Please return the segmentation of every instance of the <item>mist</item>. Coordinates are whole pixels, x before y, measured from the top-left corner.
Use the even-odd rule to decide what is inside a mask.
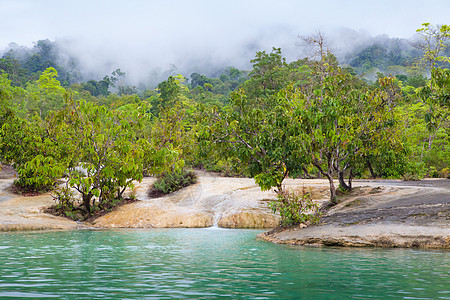
[[[170,76],[179,73],[187,77],[194,72],[212,76],[231,66],[241,69],[250,69],[256,51],[271,51],[272,47],[281,48],[284,55],[289,62],[307,55],[299,45],[299,35],[307,35],[319,30],[324,33],[339,59],[345,61],[345,54],[369,44],[375,39],[391,37],[405,39],[411,37],[422,22],[444,23],[447,18],[444,7],[450,8],[450,4],[437,0],[431,0],[424,8],[418,9],[414,1],[349,1],[323,1],[319,2],[284,0],[280,1],[259,0],[239,1],[208,1],[204,0],[186,1],[177,0],[163,1],[151,1],[133,0],[128,1],[108,0],[91,1],[85,0],[63,2],[55,0],[31,1],[0,0],[0,8],[3,13],[0,25],[5,29],[0,38],[0,52],[8,51],[8,44],[13,42],[20,46],[31,47],[35,41],[48,39],[56,43],[61,64],[65,67],[75,62],[80,75],[80,80],[100,79],[119,68],[126,73],[127,84],[153,86]],[[434,10],[432,5],[440,5],[441,9]]]

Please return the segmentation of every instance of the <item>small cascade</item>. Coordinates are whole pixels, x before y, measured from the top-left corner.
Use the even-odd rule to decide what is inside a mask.
[[[137,184],[133,192],[140,201],[124,206],[104,217],[99,218],[94,225],[101,227],[194,227],[211,227],[218,228],[218,226],[230,228],[246,228],[261,227],[261,224],[268,224],[267,208],[261,207],[259,199],[264,199],[268,198],[267,192],[263,192],[255,186],[254,181],[249,179],[220,177],[204,175],[199,178],[199,183],[180,190],[172,194],[158,198],[148,198],[147,191],[155,179],[147,178]]]
[[[225,212],[229,209],[230,203],[230,196],[229,194],[225,194],[219,197],[219,202],[215,205],[212,207],[213,215],[214,213],[213,222],[213,227],[218,227],[218,224],[224,212]]]

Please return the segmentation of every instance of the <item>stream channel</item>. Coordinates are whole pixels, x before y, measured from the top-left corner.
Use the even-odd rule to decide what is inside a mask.
[[[450,251],[440,250],[310,247],[279,245],[257,240],[256,236],[261,230],[220,229],[213,227],[200,229],[142,229],[11,232],[0,233],[0,299],[39,299],[43,298],[76,299],[205,299],[218,298],[263,299],[450,299],[449,271],[450,263]]]

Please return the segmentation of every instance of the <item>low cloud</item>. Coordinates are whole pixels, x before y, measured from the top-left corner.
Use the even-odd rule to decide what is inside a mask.
[[[265,0],[247,0],[212,1],[206,0],[183,1],[179,0],[159,1],[130,0],[125,2],[118,0],[70,0],[66,1],[52,0],[32,1],[0,0],[1,19],[0,26],[7,29],[0,38],[0,49],[5,49],[10,42],[31,47],[34,40],[49,39],[57,42],[63,62],[69,57],[76,57],[85,78],[99,79],[118,68],[127,73],[127,77],[132,84],[155,84],[169,73],[181,73],[188,77],[193,71],[211,75],[228,66],[234,66],[240,69],[247,69],[251,67],[250,61],[257,51],[271,51],[272,47],[282,48],[283,54],[289,61],[304,56],[297,36],[313,33],[316,29],[324,32],[339,55],[368,42],[375,36],[386,34],[392,37],[410,37],[422,22],[442,23],[446,18],[450,4],[441,5],[438,11],[432,8],[436,0],[420,9],[420,18],[417,8],[423,5],[411,3],[417,0],[392,2],[387,0],[372,1],[330,0],[311,2],[288,0],[275,1]]]

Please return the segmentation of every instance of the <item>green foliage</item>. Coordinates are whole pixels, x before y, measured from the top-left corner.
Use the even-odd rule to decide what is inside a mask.
[[[65,170],[66,166],[63,162],[58,162],[51,156],[44,157],[44,156],[39,154],[34,157],[23,165],[15,165],[16,168],[19,175],[19,179],[15,181],[15,185],[19,187],[25,191],[41,191],[50,187],[51,187],[55,184],[57,179],[61,177]]]
[[[277,48],[272,54],[258,53],[250,79],[237,91],[231,94],[230,106],[222,110],[217,110],[208,116],[210,121],[209,130],[202,134],[223,157],[235,157],[264,191],[276,186],[280,192],[284,178],[288,175],[295,176],[303,173],[312,164],[330,181],[330,198],[332,202],[337,198],[333,181],[334,175],[338,175],[341,186],[351,189],[352,171],[361,161],[380,157],[387,148],[401,153],[403,148],[396,129],[396,118],[394,109],[398,96],[394,80],[380,77],[379,88],[370,88],[339,68],[336,59],[330,54],[323,57],[321,61],[313,62],[305,60],[290,64],[285,64]],[[349,174],[349,184],[344,183],[344,174],[347,170]],[[391,163],[401,162],[405,156],[397,156],[398,160]]]
[[[416,31],[421,37],[423,40],[415,44],[415,47],[423,51],[423,56],[419,61],[419,65],[424,65],[430,71],[439,65],[450,62],[450,58],[444,55],[443,55],[447,47],[446,43],[450,38],[450,25],[438,25],[434,26],[429,23],[423,23],[421,28],[417,29]]]
[[[267,53],[264,51],[257,52],[255,58],[251,62],[253,65],[253,69],[250,73],[249,87],[247,89],[251,96],[256,96],[271,95],[275,93],[285,86],[288,82],[286,80],[288,68],[286,68],[287,64],[284,57],[282,57],[280,48],[273,48],[271,53]]]
[[[150,197],[157,197],[169,194],[174,192],[182,188],[197,183],[197,175],[191,171],[182,170],[168,173],[164,173],[160,176],[157,179],[148,193]]]
[[[175,172],[183,169],[185,164],[186,160],[192,161],[193,145],[193,137],[194,131],[192,130],[194,120],[193,117],[194,109],[192,103],[181,91],[187,87],[179,87],[178,94],[174,94],[169,102],[164,105],[158,106],[158,118],[154,119],[151,125],[148,124],[147,130],[145,137],[151,146],[148,154],[145,159],[144,168],[146,175],[157,175],[167,172]],[[182,84],[179,80],[177,84]]]
[[[62,212],[66,217],[76,220],[77,219],[77,215],[76,213],[77,209],[76,204],[76,199],[72,190],[66,185],[67,186],[60,187],[54,190],[52,194],[53,199],[57,202],[55,209]]]
[[[0,132],[0,154],[2,161],[13,164],[18,172],[19,177],[15,182],[16,186],[25,191],[41,191],[52,187],[65,170],[67,163],[63,158],[57,143],[52,139],[47,130],[49,125],[37,116],[30,120],[23,119],[17,116],[16,109],[10,105],[10,99],[15,93],[15,88],[10,87],[8,81],[1,81],[2,87],[1,118],[2,122]]]
[[[378,72],[382,72],[389,75],[402,75],[406,74],[410,75],[414,74],[417,75],[418,70],[410,66],[412,61],[420,56],[420,51],[411,46],[408,41],[397,39],[383,39],[385,40],[375,42],[348,55],[346,61],[353,67],[355,71],[366,79],[374,82],[374,75]]]
[[[2,73],[2,71],[7,74],[11,80],[12,84],[15,86],[25,86],[26,84],[30,79],[27,75],[26,69],[21,66],[19,61],[16,59],[6,56],[8,57],[0,58],[0,73]]]
[[[102,207],[117,198],[121,199],[126,187],[132,187],[132,180],[141,180],[143,176],[143,165],[144,155],[149,142],[138,138],[136,134],[142,118],[138,109],[130,111],[113,111],[97,105],[81,101],[77,103],[69,102],[66,108],[52,118],[52,133],[56,140],[67,147],[67,153],[71,168],[69,175],[69,186],[75,189],[81,194],[84,212],[90,214],[97,206]],[[86,176],[74,171],[74,167],[79,165],[85,170]]]
[[[283,227],[289,227],[304,223],[313,224],[317,223],[320,219],[320,214],[318,211],[318,204],[313,202],[311,194],[303,188],[301,192],[292,190],[287,191],[285,190],[279,193],[278,192],[277,200],[269,202],[269,206],[273,211],[275,213],[279,213],[281,217],[280,225]]]
[[[417,103],[411,105],[412,113],[408,115],[414,118],[423,118],[415,121],[415,130],[414,135],[416,142],[414,146],[417,160],[420,152],[420,163],[424,162],[427,169],[426,176],[435,176],[439,174],[441,170],[447,168],[449,164],[449,150],[448,141],[450,137],[450,124],[449,120],[450,114],[450,69],[439,68],[450,62],[450,57],[442,55],[447,47],[445,42],[450,39],[450,27],[446,25],[433,26],[428,23],[424,23],[422,28],[417,30],[422,37],[423,41],[419,45],[424,52],[421,62],[427,65],[431,71],[431,78],[428,84],[416,90],[416,99]]]
[[[83,89],[89,91],[91,95],[96,97],[102,95],[106,97],[110,94],[109,89],[112,84],[111,79],[107,76],[105,76],[102,80],[98,81],[92,80],[87,81],[89,82],[84,83],[81,85]]]

